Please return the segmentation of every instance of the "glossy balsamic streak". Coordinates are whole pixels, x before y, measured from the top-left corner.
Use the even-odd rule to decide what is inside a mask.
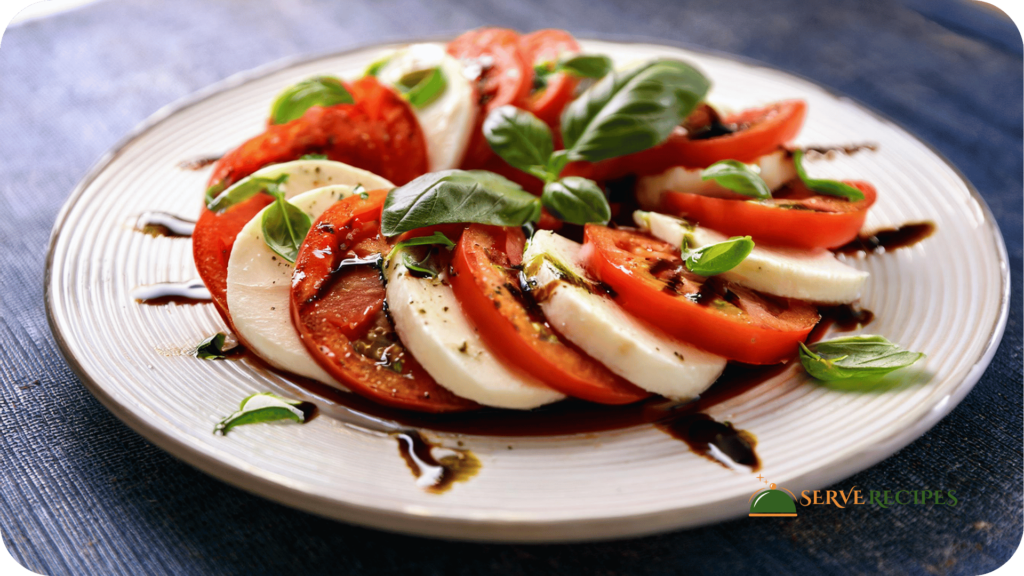
[[[135,224],[135,229],[146,234],[157,237],[191,237],[197,222],[164,212],[151,211],[140,214],[137,218]]]
[[[161,305],[172,304],[186,305],[199,304],[211,301],[211,295],[200,278],[183,282],[170,282],[139,286],[133,289],[130,294],[133,299],[140,303],[150,305]]]
[[[730,422],[717,422],[704,413],[693,412],[659,422],[656,426],[674,438],[681,440],[687,444],[693,452],[732,469],[741,469],[745,467],[750,473],[760,469],[760,460],[755,452],[756,438],[748,432],[735,429]]]
[[[852,155],[862,150],[877,151],[879,147],[877,143],[863,143],[859,144],[838,145],[830,146],[810,146],[802,148],[808,157],[823,156],[828,159],[834,158],[837,154]]]
[[[833,253],[848,254],[856,254],[862,252],[870,254],[881,253],[912,246],[931,236],[935,232],[936,226],[933,222],[908,223],[897,228],[881,230],[871,235],[861,236],[842,246],[832,249]]]
[[[849,332],[868,325],[874,318],[874,312],[857,308],[850,304],[831,306],[821,306],[818,311],[821,319],[807,338],[807,342],[816,342],[822,339],[830,328],[840,332]]]
[[[407,429],[389,434],[397,439],[400,454],[416,478],[416,486],[438,494],[447,491],[456,482],[463,482],[474,476],[481,468],[480,462],[473,453],[467,450],[442,447],[427,441],[417,430]]]

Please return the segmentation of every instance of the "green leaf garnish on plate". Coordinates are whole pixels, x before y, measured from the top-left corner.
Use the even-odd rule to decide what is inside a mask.
[[[301,423],[305,422],[308,414],[299,407],[306,403],[295,400],[289,400],[268,392],[251,394],[241,402],[239,410],[223,419],[217,424],[214,430],[215,434],[225,435],[233,428],[237,426],[284,420],[290,420]]]
[[[926,356],[922,353],[907,351],[883,337],[875,335],[859,335],[838,338],[806,345],[800,342],[799,356],[802,365],[811,376],[820,380],[829,381],[857,378],[881,377],[895,370],[909,366]]]

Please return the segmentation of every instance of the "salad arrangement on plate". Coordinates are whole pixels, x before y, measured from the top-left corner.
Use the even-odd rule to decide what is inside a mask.
[[[836,253],[878,248],[859,233],[878,192],[867,181],[814,179],[803,164],[829,150],[792,148],[807,109],[799,99],[727,114],[705,100],[711,81],[682,60],[658,59],[615,68],[605,55],[583,53],[567,31],[543,30],[523,35],[500,28],[468,31],[446,45],[411,45],[377,61],[359,78],[314,77],[285,89],[272,104],[266,130],[216,161],[206,192],[204,210],[192,233],[195,264],[214,302],[241,344],[275,368],[354,393],[386,407],[429,413],[465,412],[483,407],[529,410],[570,397],[601,404],[628,405],[655,395],[679,402],[693,401],[713,386],[728,364],[772,365],[798,358],[810,376],[823,380],[878,377],[921,358],[880,336],[857,335],[822,341],[812,334],[824,311],[857,303],[868,277]],[[219,428],[268,419],[306,417],[291,401],[261,394],[251,398]],[[200,354],[219,357],[223,336],[204,342]]]

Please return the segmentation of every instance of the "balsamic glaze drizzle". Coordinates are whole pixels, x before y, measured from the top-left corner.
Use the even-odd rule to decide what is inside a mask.
[[[130,294],[133,299],[140,303],[150,305],[160,305],[171,304],[188,305],[199,304],[211,301],[211,294],[200,278],[182,282],[168,282],[139,286],[132,290]]]

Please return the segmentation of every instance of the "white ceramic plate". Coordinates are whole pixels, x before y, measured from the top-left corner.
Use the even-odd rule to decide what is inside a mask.
[[[132,231],[132,218],[149,209],[196,217],[208,170],[193,173],[175,167],[180,161],[225,152],[263,129],[270,101],[281,88],[315,74],[357,72],[394,46],[381,46],[262,70],[231,78],[156,114],[99,162],[73,193],[53,228],[46,291],[50,324],[66,358],[92,392],[121,419],[159,446],[209,473],[254,493],[322,515],[401,532],[478,540],[549,541],[617,537],[701,524],[746,514],[749,496],[764,485],[749,473],[732,471],[689,452],[685,445],[646,425],[608,433],[550,438],[461,438],[483,463],[479,475],[441,495],[418,489],[393,440],[321,416],[306,425],[280,424],[240,427],[224,438],[210,432],[249,393],[268,390],[295,393],[287,381],[246,361],[205,362],[174,353],[226,328],[212,305],[152,307],[136,304],[129,294],[135,286],[196,278],[189,239],[152,237]],[[919,437],[961,401],[987,367],[1005,326],[1009,283],[1005,247],[988,208],[958,172],[913,136],[855,103],[785,73],[723,57],[663,46],[587,41],[584,50],[612,55],[618,63],[657,56],[681,57],[698,65],[715,84],[709,100],[735,109],[795,96],[809,101],[809,114],[798,144],[878,142],[881,150],[810,164],[812,174],[873,181],[880,196],[868,219],[868,228],[926,220],[936,223],[937,234],[913,247],[852,262],[872,274],[861,304],[878,316],[867,329],[929,356],[917,369],[902,374],[891,387],[862,392],[811,383],[800,375],[785,375],[714,407],[709,414],[756,434],[764,477],[795,492],[824,486],[870,466]],[[433,434],[444,444],[455,438]]]

